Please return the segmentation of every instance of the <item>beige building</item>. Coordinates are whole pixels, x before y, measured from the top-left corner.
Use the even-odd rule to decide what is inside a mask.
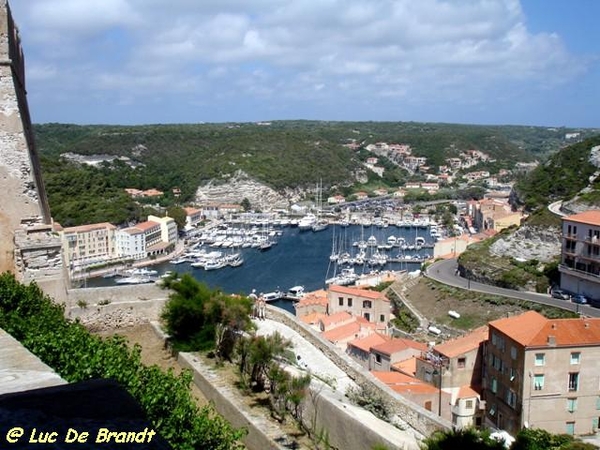
[[[382,293],[364,289],[335,285],[331,285],[328,290],[328,302],[329,314],[334,314],[341,311],[346,311],[352,315],[365,318],[369,322],[376,324],[378,329],[385,329],[391,317],[390,301]]]
[[[416,360],[416,377],[433,384],[449,395],[450,414],[449,418],[455,427],[461,428],[473,426],[481,426],[482,422],[484,405],[480,398],[483,351],[484,343],[488,337],[488,327],[484,326],[474,330],[466,335],[444,342],[422,353]]]
[[[600,300],[600,210],[591,210],[563,218],[562,225],[562,254],[559,269],[561,276],[561,288],[569,292],[582,294],[591,299]]]
[[[496,199],[483,199],[475,204],[473,215],[473,224],[479,231],[492,230],[497,232],[514,225],[520,225],[522,217],[522,213],[518,211],[512,211],[511,207],[508,203],[508,201]]]
[[[407,360],[414,356],[419,355],[427,349],[426,344],[421,343],[408,339],[402,339],[391,339],[385,342],[372,346],[370,350],[369,365],[369,370],[380,371],[388,371],[392,370],[392,365],[401,361]]]
[[[489,324],[489,339],[485,348],[484,367],[484,398],[486,402],[486,421],[492,426],[514,434],[524,427],[542,428],[552,433],[565,433],[573,435],[591,434],[597,432],[600,409],[600,318],[548,319],[536,312],[531,311],[514,317],[496,320]]]
[[[59,232],[61,239],[64,257],[66,266],[71,270],[78,268],[84,268],[90,265],[102,263],[118,257],[115,237],[116,227],[109,222],[99,223],[65,228]]]

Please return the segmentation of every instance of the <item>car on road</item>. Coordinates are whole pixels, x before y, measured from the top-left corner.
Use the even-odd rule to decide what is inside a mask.
[[[566,292],[560,289],[552,289],[551,295],[554,299],[555,298],[563,300],[568,300],[570,299],[570,295]]]
[[[574,303],[581,304],[587,304],[588,302],[587,298],[584,295],[580,294],[576,294],[571,297],[571,301]]]

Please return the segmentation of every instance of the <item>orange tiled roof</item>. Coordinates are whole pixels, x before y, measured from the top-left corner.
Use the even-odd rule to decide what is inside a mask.
[[[371,347],[378,345],[390,339],[389,337],[376,332],[373,334],[366,337],[356,339],[348,343],[349,346],[355,347],[365,352],[370,352]]]
[[[334,285],[329,286],[329,292],[334,292],[349,295],[359,296],[365,298],[374,299],[372,300],[379,299],[389,301],[385,296],[385,295],[380,292],[365,289]]]
[[[335,323],[338,323],[347,321],[351,319],[352,319],[352,315],[349,313],[345,311],[341,311],[332,315],[326,316],[321,319],[321,321],[324,327],[326,327]]]
[[[457,398],[466,398],[479,397],[480,394],[471,386],[469,385],[465,385],[460,387],[457,395]]]
[[[326,315],[322,313],[314,312],[306,315],[300,316],[297,318],[300,320],[304,323],[309,324],[309,325],[318,323],[323,317],[326,317]]]
[[[185,207],[183,208],[187,215],[191,215],[202,212],[202,210],[197,208],[191,207]]]
[[[563,220],[576,222],[588,224],[593,225],[600,226],[600,210],[589,210],[584,212],[565,217],[563,217]]]
[[[418,379],[399,372],[372,371],[371,373],[377,378],[393,390],[399,393],[431,394],[439,392],[437,388]]]
[[[584,346],[595,345],[600,346],[600,318],[554,319],[547,319],[538,313],[531,311],[518,316],[494,321],[489,324],[525,347],[548,347],[550,336],[554,341],[553,346],[572,346],[577,345]]]
[[[356,337],[360,331],[361,326],[358,322],[354,321],[354,322],[331,329],[322,333],[323,338],[333,343],[350,338]]]
[[[117,229],[113,224],[106,222],[102,222],[104,223],[99,223],[83,225],[71,227],[64,228],[64,233],[79,232],[87,232],[95,230],[106,229]]]
[[[145,231],[151,229],[155,227],[159,227],[160,225],[159,223],[151,221],[147,221],[136,224],[134,227],[140,230]]]
[[[489,323],[490,328],[495,328],[520,344],[526,347],[532,339],[536,336],[545,324],[547,320],[544,316],[534,311],[529,311],[520,315],[496,320]]]
[[[487,340],[489,336],[489,331],[487,325],[480,327],[465,335],[449,341],[447,341],[434,347],[435,351],[448,357],[449,358],[455,357],[470,351],[477,349],[482,342]]]
[[[391,365],[392,370],[398,371],[407,375],[413,376],[416,374],[417,360],[416,356],[413,356],[408,359],[395,363]]]
[[[320,290],[308,293],[295,304],[295,307],[313,305],[321,305],[326,306],[328,303],[327,295],[325,290]]]
[[[386,355],[390,356],[394,353],[406,350],[406,349],[411,348],[421,351],[427,351],[427,344],[417,342],[409,339],[399,338],[395,338],[388,341],[378,345],[372,347],[373,350]]]

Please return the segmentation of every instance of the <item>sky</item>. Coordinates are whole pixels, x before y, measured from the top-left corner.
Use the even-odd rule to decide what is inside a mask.
[[[135,124],[268,121],[273,120],[400,121],[581,127],[600,127],[600,25],[600,0],[142,0],[8,0],[19,30],[25,57],[29,108],[34,123]]]

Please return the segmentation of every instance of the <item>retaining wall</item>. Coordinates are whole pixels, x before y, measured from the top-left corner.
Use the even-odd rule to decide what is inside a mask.
[[[92,330],[97,331],[129,327],[158,320],[169,295],[170,291],[162,289],[155,285],[134,285],[99,288],[75,289],[69,291],[66,312],[67,317],[80,320],[83,325]]]
[[[428,436],[436,430],[445,430],[453,428],[450,421],[443,419],[420,406],[402,397],[377,379],[348,356],[342,353],[332,344],[324,339],[313,329],[297,320],[295,316],[279,308],[268,306],[267,315],[271,319],[279,321],[299,333],[313,345],[320,350],[352,379],[359,385],[366,384],[373,386],[382,396],[388,400],[395,414],[424,436]]]

